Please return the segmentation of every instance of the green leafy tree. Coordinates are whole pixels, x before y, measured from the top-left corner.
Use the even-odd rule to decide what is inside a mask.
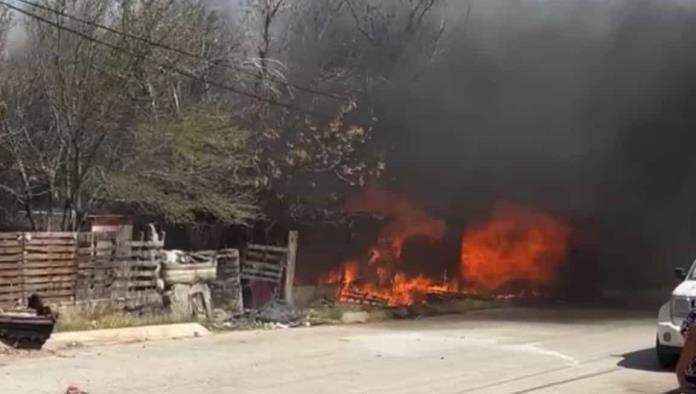
[[[161,121],[151,119],[135,129],[132,136],[135,150],[133,159],[110,179],[110,200],[120,202],[136,208],[140,213],[159,216],[173,223],[188,223],[206,221],[214,221],[232,224],[250,224],[260,216],[255,201],[256,189],[254,163],[247,148],[249,133],[234,126],[228,114],[213,106],[198,105],[172,119]]]

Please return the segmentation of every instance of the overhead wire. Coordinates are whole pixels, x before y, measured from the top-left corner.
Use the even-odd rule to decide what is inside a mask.
[[[156,47],[176,53],[187,57],[205,61],[217,66],[256,76],[255,72],[248,70],[241,66],[212,61],[202,56],[186,50],[151,40],[151,39],[134,34],[126,32],[92,21],[88,20],[42,4],[27,0],[14,0],[14,1],[46,11],[72,20],[81,23],[110,32],[110,33],[145,43],[151,46]],[[334,99],[347,101],[350,100],[346,97],[305,86],[289,82],[277,77],[271,76],[265,76],[276,83],[302,91],[316,95]]]
[[[236,87],[227,84],[206,79],[187,71],[166,63],[152,62],[156,65],[169,70],[184,77],[198,81],[221,89],[230,91],[238,95],[250,98],[275,106],[307,113],[313,113],[313,111],[297,107],[291,104],[268,98],[255,93],[246,91]],[[96,38],[88,34],[60,24],[11,4],[4,0],[0,0],[0,5],[41,22],[72,34],[89,41],[136,58],[147,60],[146,56],[131,51],[127,49],[111,43]]]

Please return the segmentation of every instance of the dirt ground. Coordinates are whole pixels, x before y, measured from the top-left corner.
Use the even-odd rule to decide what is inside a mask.
[[[69,383],[77,383],[90,394],[292,393],[662,393],[668,393],[676,387],[673,373],[659,369],[654,359],[655,313],[546,309],[497,309],[452,316],[362,325],[332,326],[266,331],[235,332],[203,338],[76,348],[38,357],[0,356],[0,377],[4,393],[60,393]]]

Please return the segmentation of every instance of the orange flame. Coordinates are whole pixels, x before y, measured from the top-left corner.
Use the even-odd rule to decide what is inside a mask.
[[[474,290],[482,288],[495,289],[511,281],[525,281],[534,286],[543,286],[553,284],[557,276],[560,265],[566,257],[570,232],[565,223],[551,215],[515,206],[501,206],[496,209],[490,219],[482,224],[468,229],[463,236],[461,252],[460,273],[470,289]]]
[[[411,200],[393,193],[374,187],[369,187],[362,195],[348,202],[347,210],[350,212],[375,213],[383,214],[389,218],[389,222],[381,229],[379,237],[379,245],[376,249],[378,255],[383,256],[386,252],[400,259],[404,240],[417,235],[425,236],[432,240],[439,240],[443,237],[446,227],[444,221],[431,218],[427,213]]]
[[[428,293],[448,291],[455,282],[450,281],[441,283],[421,275],[410,277],[398,269],[404,242],[409,238],[415,236],[424,236],[436,242],[443,237],[445,230],[444,221],[431,218],[426,212],[410,200],[395,194],[373,187],[367,189],[362,195],[348,203],[348,211],[355,212],[380,213],[388,218],[387,224],[382,228],[376,245],[368,249],[365,264],[361,267],[356,262],[344,263],[338,272],[329,273],[322,279],[323,283],[341,283],[337,297],[341,301],[348,301],[352,294],[361,294],[381,300],[391,305],[408,305],[423,300]],[[327,278],[334,282],[326,282]]]

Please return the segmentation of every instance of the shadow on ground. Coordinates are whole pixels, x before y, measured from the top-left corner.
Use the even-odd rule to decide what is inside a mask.
[[[21,341],[13,340],[9,340],[2,338],[0,340],[0,344],[5,346],[7,348],[18,350],[40,350],[44,344],[38,342],[27,340],[19,340]]]
[[[654,347],[632,352],[621,355],[621,359],[617,364],[617,366],[630,369],[653,372],[660,372],[670,374],[674,374],[674,369],[664,368],[660,366],[657,360]],[[678,389],[674,389],[661,394],[681,394],[682,392]]]
[[[616,364],[619,366],[624,368],[631,369],[654,372],[674,373],[674,370],[661,367],[658,362],[654,348],[649,348],[632,352],[621,355],[622,359]]]

